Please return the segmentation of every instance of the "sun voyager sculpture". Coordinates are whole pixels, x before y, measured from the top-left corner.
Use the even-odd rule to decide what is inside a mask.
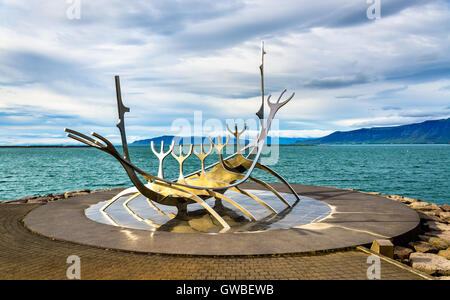
[[[114,202],[123,197],[128,197],[123,203],[123,209],[132,216],[140,221],[152,224],[151,220],[143,218],[133,211],[129,203],[141,195],[145,197],[149,208],[173,218],[183,219],[189,215],[188,205],[196,203],[202,206],[222,227],[221,232],[227,232],[231,227],[218,212],[205,201],[209,199],[215,199],[215,207],[221,205],[223,201],[227,202],[247,216],[251,223],[256,218],[236,200],[224,195],[226,191],[230,190],[261,204],[272,214],[279,213],[259,197],[243,189],[241,185],[249,181],[253,182],[271,193],[288,208],[294,206],[300,199],[292,187],[283,177],[267,166],[259,162],[262,151],[265,145],[271,124],[278,110],[285,105],[294,97],[295,92],[285,100],[281,100],[286,90],[281,93],[276,102],[270,101],[271,95],[266,98],[264,92],[264,44],[262,44],[260,72],[261,78],[261,105],[256,114],[259,119],[259,132],[256,138],[242,148],[240,144],[240,137],[246,129],[245,123],[243,130],[238,130],[236,123],[233,131],[227,125],[227,129],[236,140],[236,152],[224,158],[223,151],[231,136],[227,135],[225,144],[220,136],[215,141],[209,137],[209,150],[204,152],[203,141],[200,145],[200,151],[196,151],[193,144],[188,145],[178,144],[179,154],[174,153],[175,143],[171,144],[168,151],[164,152],[164,142],[161,143],[161,151],[157,152],[152,141],[151,148],[159,160],[158,175],[153,175],[141,169],[132,163],[128,150],[124,119],[125,113],[131,110],[122,103],[119,77],[115,76],[118,111],[119,119],[117,125],[121,136],[123,156],[108,139],[94,132],[89,136],[68,128],[64,129],[70,138],[107,153],[115,158],[123,167],[134,186],[122,191],[103,205],[100,210],[103,214]],[[251,175],[256,168],[270,174],[282,182],[295,197],[295,203],[289,203],[273,186]],[[179,163],[179,175],[177,180],[169,180],[164,177],[164,160],[170,155]],[[201,168],[190,174],[184,176],[183,165],[186,159],[193,154],[199,158]],[[205,160],[214,150],[218,152],[218,162],[205,167]],[[176,207],[178,212],[166,214],[157,204]],[[264,106],[266,102],[269,109],[268,117],[264,117]],[[189,147],[188,153],[184,155],[182,150],[185,145]],[[142,176],[147,182],[142,182],[138,175]]]

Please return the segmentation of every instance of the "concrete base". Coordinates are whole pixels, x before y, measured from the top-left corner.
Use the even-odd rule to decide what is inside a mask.
[[[344,248],[372,243],[375,239],[390,239],[404,235],[417,227],[419,223],[419,218],[416,212],[403,204],[380,196],[327,187],[292,185],[298,194],[325,202],[334,208],[331,216],[319,222],[291,228],[258,232],[210,234],[192,233],[151,232],[144,230],[123,228],[94,222],[85,216],[84,210],[93,204],[112,198],[116,192],[103,192],[52,202],[31,211],[25,218],[25,224],[30,230],[51,238],[104,248],[110,248],[136,252],[200,255],[245,255],[297,253]],[[279,192],[289,192],[282,184],[272,184]],[[259,185],[247,184],[242,188],[258,189]]]

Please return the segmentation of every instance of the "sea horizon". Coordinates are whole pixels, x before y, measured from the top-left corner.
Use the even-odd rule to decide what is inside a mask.
[[[341,143],[337,143],[335,144],[329,143],[325,144],[266,144],[273,146],[362,146],[366,145],[373,146],[402,146],[425,145],[450,146],[450,143]],[[44,145],[0,145],[0,148],[30,148],[37,147],[35,148],[43,147],[54,148],[64,147],[71,148],[69,147],[76,148],[90,148],[86,145],[82,145],[62,144],[60,145],[56,144],[52,144],[48,145],[42,144]],[[133,145],[131,143],[126,146],[133,147],[148,147],[148,145]],[[112,145],[119,147],[123,145],[117,143]],[[232,143],[227,144],[230,145],[237,145]],[[193,144],[194,146],[201,144]],[[207,142],[203,145],[208,144]]]

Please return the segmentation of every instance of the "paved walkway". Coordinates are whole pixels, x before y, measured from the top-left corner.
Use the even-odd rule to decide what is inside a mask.
[[[68,265],[65,260],[71,255],[78,255],[81,260],[81,279],[366,279],[366,271],[369,266],[366,262],[368,254],[356,250],[317,255],[289,255],[273,257],[191,257],[179,256],[138,254],[106,250],[64,242],[56,241],[29,232],[23,225],[22,220],[27,213],[40,205],[30,204],[0,205],[0,279],[65,279]],[[381,265],[381,279],[423,279],[419,276],[382,260]]]

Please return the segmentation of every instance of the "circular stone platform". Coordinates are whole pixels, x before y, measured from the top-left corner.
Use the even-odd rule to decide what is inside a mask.
[[[301,222],[282,229],[275,227],[262,231],[241,231],[222,233],[181,233],[159,230],[137,229],[132,226],[114,226],[97,222],[87,217],[85,212],[90,207],[113,197],[118,191],[95,193],[52,202],[32,210],[24,220],[26,226],[32,231],[51,238],[104,248],[116,249],[137,252],[200,255],[244,255],[296,253],[336,249],[371,243],[375,239],[387,239],[400,236],[416,228],[420,222],[416,212],[405,205],[383,197],[352,191],[326,187],[293,185],[296,191],[305,202],[317,200],[330,209],[330,213],[308,222]],[[280,184],[272,184],[279,192],[289,193],[286,187]],[[260,187],[254,184],[244,184],[242,188],[256,190]]]

